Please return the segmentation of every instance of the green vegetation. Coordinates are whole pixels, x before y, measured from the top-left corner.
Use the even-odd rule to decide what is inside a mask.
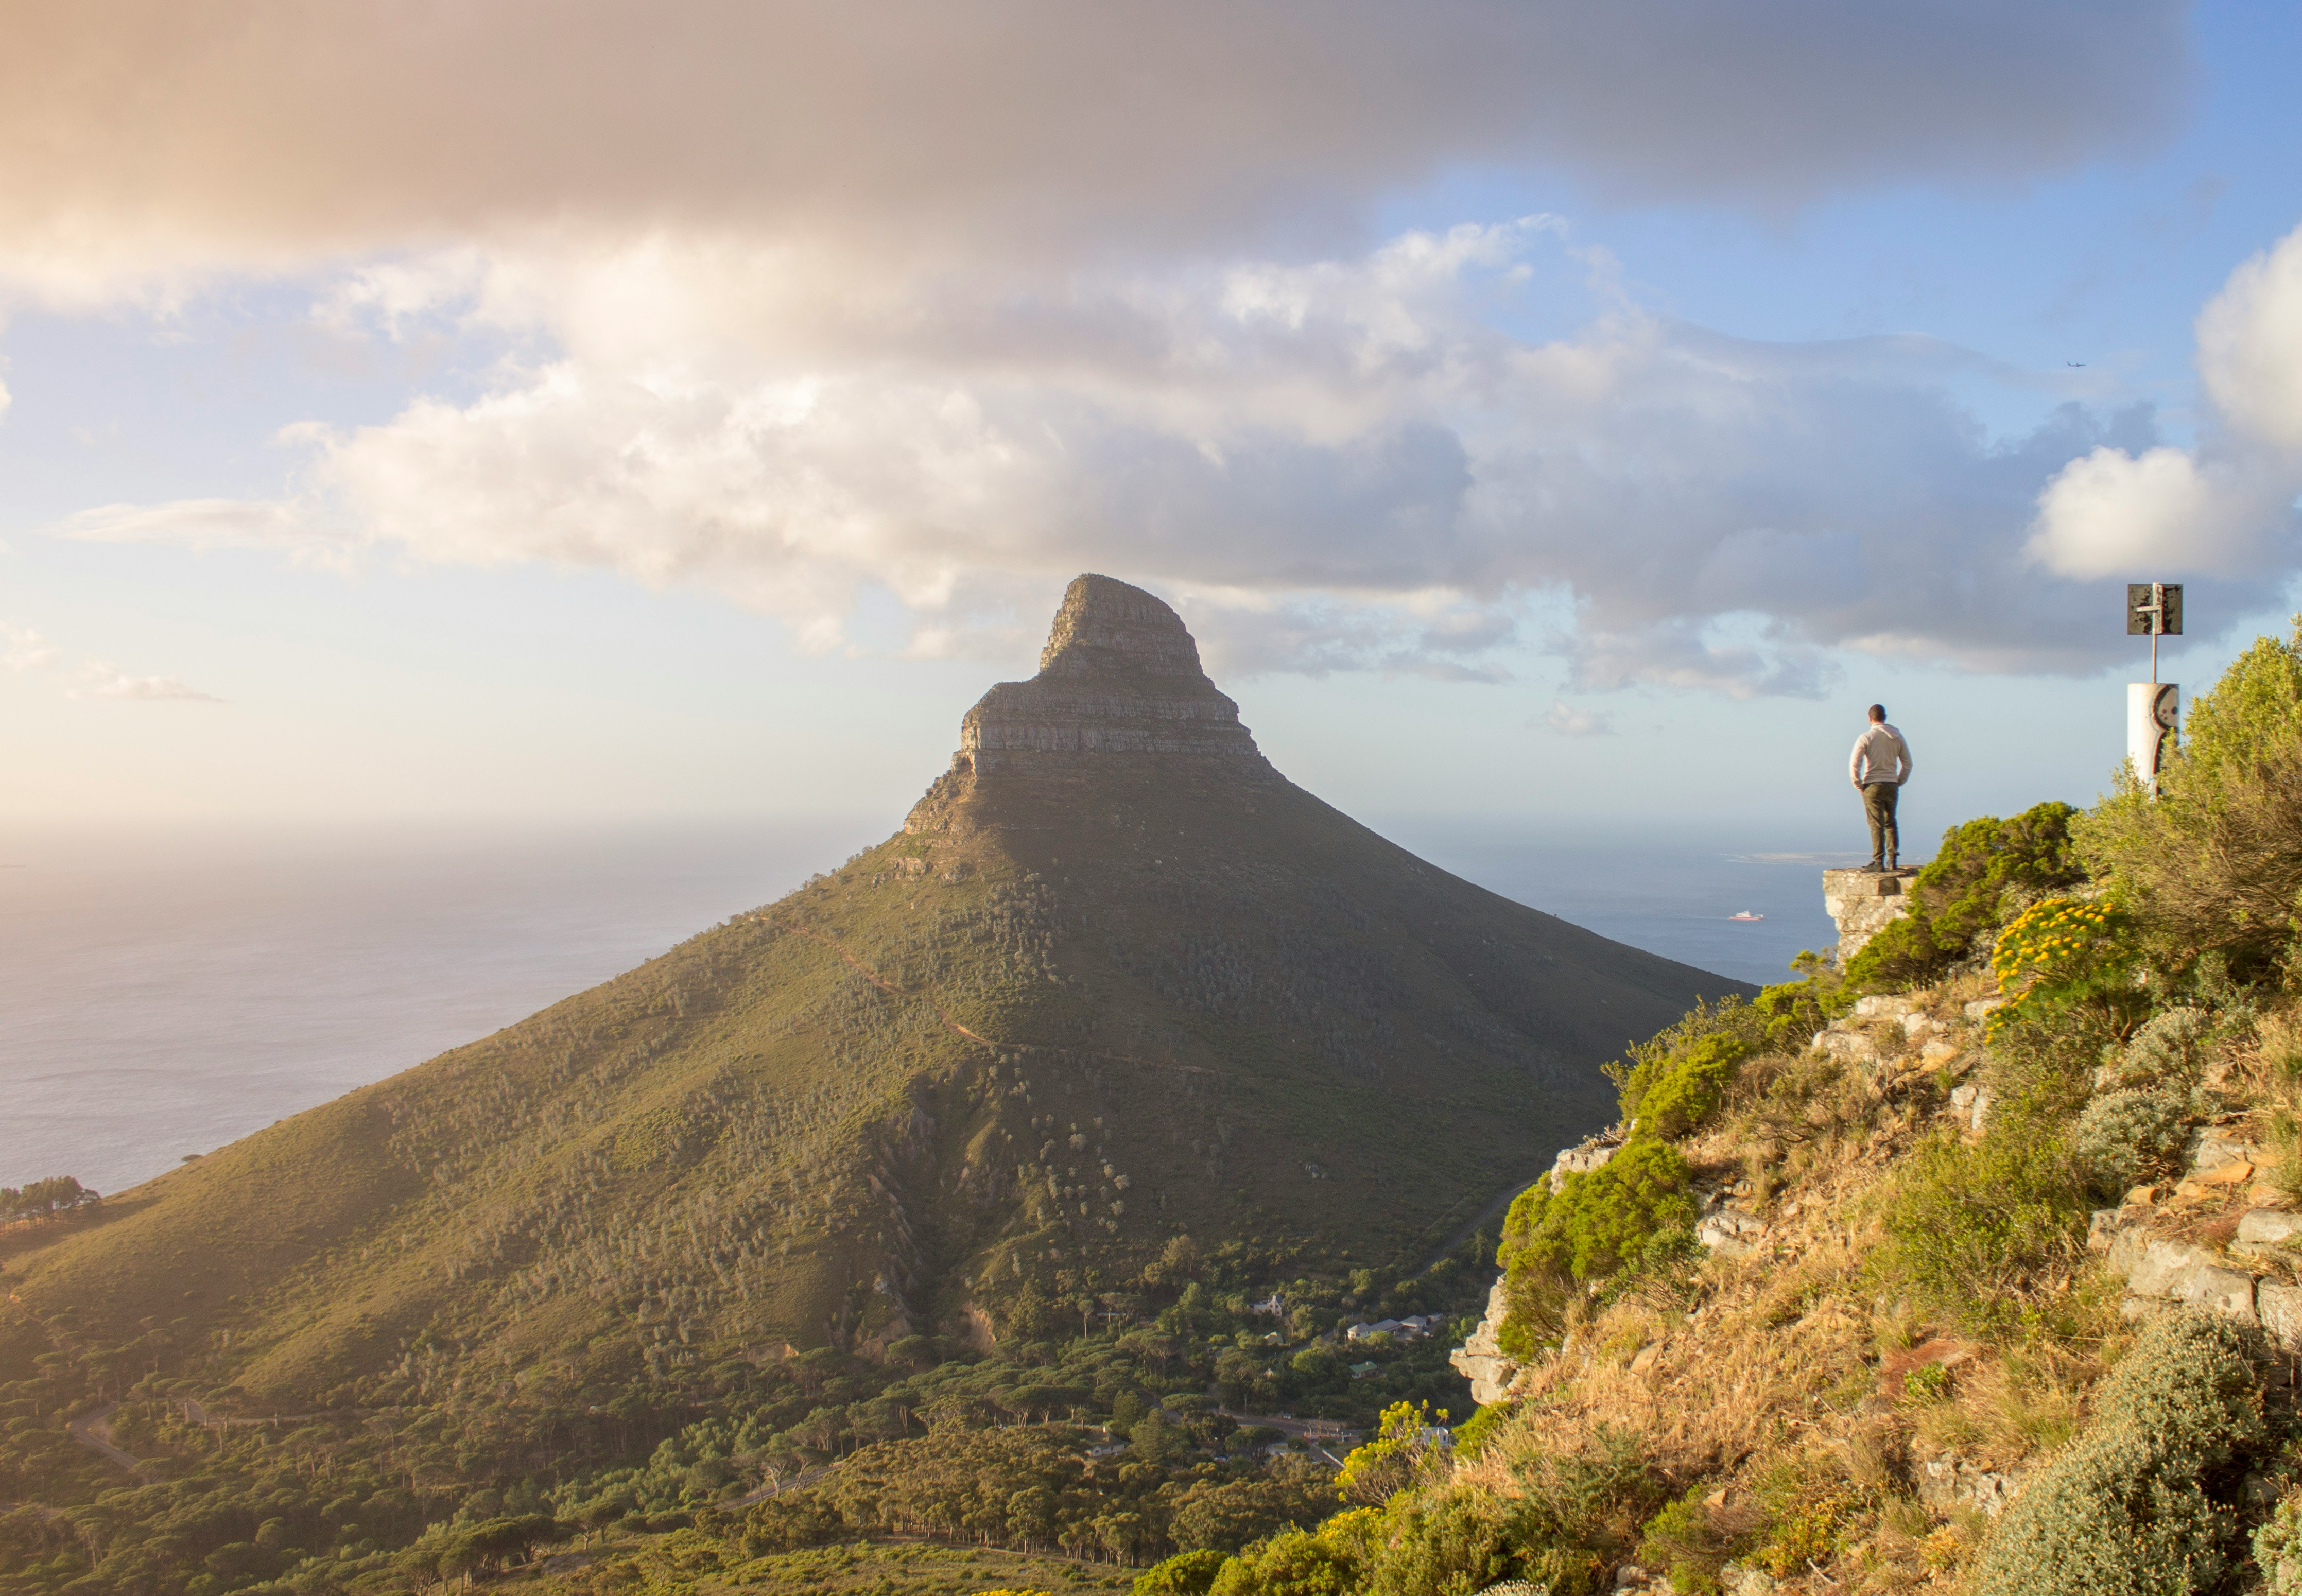
[[[2302,1420],[2251,1325],[2198,1308],[2153,1305],[2138,1331],[2118,1309],[2121,1288],[2085,1249],[2089,1209],[2147,1181],[2156,1234],[2207,1249],[2230,1238],[2247,1207],[2302,1190],[2302,983],[2295,957],[2302,837],[2302,633],[2296,643],[2257,644],[2206,701],[2159,804],[2125,787],[2085,816],[2057,803],[1953,828],[1914,895],[1914,908],[1837,978],[1817,959],[1753,1001],[1701,1004],[1616,1069],[1626,1139],[1600,1167],[1537,1182],[1512,1205],[1500,1246],[1508,1314],[1499,1340],[1532,1367],[1458,1439],[1455,1465],[1405,1472],[1371,1449],[1357,1473],[1399,1474],[1366,1508],[1246,1549],[1213,1582],[1229,1596],[1311,1590],[1440,1596],[1516,1577],[1558,1592],[1603,1589],[1626,1555],[1686,1592],[1722,1591],[1752,1571],[1800,1591],[2112,1593],[2302,1591]],[[1686,1260],[1678,1241],[1698,1200],[1734,1205],[1750,1261]],[[2186,1180],[2184,1149],[2202,1130],[2255,1149]],[[1805,1046],[1826,1016],[1842,1016],[1827,1050]],[[1900,998],[1850,1014],[1858,995]],[[1981,1025],[1970,1000],[1999,999]]]
[[[84,1187],[74,1178],[68,1175],[46,1178],[29,1183],[21,1189],[0,1186],[0,1223],[43,1220],[98,1204],[99,1194]]]
[[[1642,1138],[1631,1141],[1597,1170],[1565,1174],[1554,1193],[1549,1181],[1539,1181],[1516,1199],[1506,1220],[1499,1260],[1504,1268],[1508,1314],[1502,1345],[1515,1356],[1532,1357],[1564,1331],[1567,1306],[1582,1286],[1687,1254],[1697,1214],[1684,1158],[1668,1142]]]
[[[2100,1390],[2096,1419],[2013,1504],[1987,1546],[1974,1581],[1974,1596],[2024,1596],[2048,1589],[2077,1596],[2121,1596],[2136,1592],[2186,1592],[2211,1589],[2224,1572],[2237,1532],[2238,1466],[2265,1438],[2258,1377],[2244,1333],[2226,1317],[2183,1309],[2155,1321]]]
[[[1904,1281],[1931,1312],[1972,1329],[2004,1328],[2022,1306],[2020,1284],[2072,1257],[2084,1232],[2085,1188],[2055,1125],[2009,1116],[1998,1132],[1972,1146],[1942,1136],[1925,1141],[1904,1160],[1883,1219],[1888,1243],[1878,1259],[1884,1272]]]
[[[2234,663],[2215,688],[2191,704],[2180,745],[2166,760],[2155,800],[2126,772],[2113,794],[2074,827],[2078,844],[2093,872],[2135,916],[2157,962],[2178,972],[2216,954],[2239,979],[2253,979],[2273,971],[2288,957],[2302,890],[2302,624],[2287,642],[2261,638]]]
[[[2076,811],[2068,804],[2046,802],[2008,820],[1984,816],[1945,831],[1934,861],[1919,871],[1910,886],[1908,912],[1887,925],[1850,961],[1844,977],[1847,993],[1899,990],[1939,979],[2036,898],[2060,892],[2086,879],[2070,833]]]

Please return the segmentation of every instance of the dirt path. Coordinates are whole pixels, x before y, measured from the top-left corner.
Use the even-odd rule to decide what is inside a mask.
[[[993,1051],[1062,1055],[1100,1060],[1213,1076],[1219,1072],[1201,1066],[1086,1050],[991,1040],[961,1023],[925,994],[906,991],[844,949],[833,938],[802,926],[780,920],[769,920],[769,925],[808,938],[826,947],[863,978],[889,995],[922,1004],[954,1034]]]
[[[109,1419],[121,1405],[113,1401],[90,1414],[67,1422],[66,1429],[74,1441],[132,1473],[140,1473],[147,1465],[112,1443]]]

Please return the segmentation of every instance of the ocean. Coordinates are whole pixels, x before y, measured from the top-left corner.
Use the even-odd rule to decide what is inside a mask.
[[[888,833],[881,818],[747,824],[670,824],[583,831],[185,832],[129,837],[89,833],[0,836],[0,1186],[66,1172],[103,1191],[118,1191],[255,1130],[488,1033],[634,965],[732,914],[763,904]],[[1399,817],[1375,822],[1383,834],[1466,878],[1621,941],[1745,982],[1777,980],[1799,948],[1827,946],[1835,933],[1821,909],[1818,869],[1860,857],[1817,853],[1797,837],[1678,837],[1667,847],[1626,831]]]

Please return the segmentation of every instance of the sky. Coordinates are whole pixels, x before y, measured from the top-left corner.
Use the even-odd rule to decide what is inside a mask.
[[[2100,791],[2123,751],[2124,683],[2147,671],[2121,618],[2126,581],[2184,582],[2189,631],[2163,668],[2193,693],[2296,607],[2302,393],[2302,14],[2270,4],[1437,0],[1420,5],[901,0],[871,8],[702,1],[0,4],[0,827],[901,814],[955,746],[958,717],[991,682],[1029,674],[1066,581],[1096,569],[1169,598],[1279,768],[1352,813],[1860,836],[1843,760],[1868,702],[1884,701],[1916,752],[1906,830]]]

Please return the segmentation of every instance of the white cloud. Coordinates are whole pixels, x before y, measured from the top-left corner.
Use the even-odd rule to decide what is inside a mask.
[[[8,623],[0,623],[0,643],[6,645],[0,651],[0,666],[14,671],[28,671],[44,668],[61,659],[61,652],[37,631]]]
[[[2206,393],[2231,427],[2242,435],[2284,452],[2302,454],[2302,229],[2297,229],[2272,249],[2242,264],[2197,318],[2198,368]]]
[[[67,518],[55,529],[63,535],[96,542],[170,542],[197,549],[273,547],[310,551],[333,541],[309,505],[207,499],[146,506],[119,503],[92,508]]]
[[[221,699],[194,688],[175,678],[155,676],[133,676],[104,661],[90,661],[83,671],[84,687],[68,694],[73,697],[88,696],[151,701],[172,701],[222,702]]]
[[[2068,576],[2150,580],[2189,575],[2255,576],[2294,564],[2295,500],[2302,491],[2302,228],[2240,265],[2197,318],[2197,365],[2210,409],[2195,448],[2098,448],[2065,466],[2040,493],[2028,552],[2042,566]]]
[[[1533,606],[1572,612],[1556,643],[1584,691],[1648,683],[1737,693],[1819,692],[1837,647],[1995,669],[2089,668],[2105,658],[2100,597],[2025,562],[2022,529],[2041,487],[2073,457],[2156,442],[2145,413],[2105,422],[2069,407],[2014,443],[1994,443],[1950,389],[1992,372],[1968,353],[1918,337],[1784,346],[1740,340],[1642,312],[1594,267],[1591,318],[1573,335],[1531,344],[1498,331],[1491,314],[1532,262],[1573,258],[1559,223],[1541,219],[1402,236],[1365,254],[1303,265],[1247,261],[1178,274],[1104,268],[1021,294],[1009,280],[957,275],[904,306],[822,290],[811,258],[747,281],[740,251],[664,239],[599,254],[549,240],[526,252],[411,263],[388,283],[332,297],[326,313],[358,323],[513,328],[551,347],[474,399],[420,399],[382,424],[292,432],[310,453],[299,500],[105,507],[64,525],[76,537],[309,548],[332,559],[370,545],[448,565],[545,561],[708,588],[786,622],[805,648],[836,649],[861,592],[882,588],[920,617],[914,653],[977,652],[1081,569],[1102,569],[1194,595],[1189,614],[1226,669],[1374,669],[1491,681]]]
[[[69,678],[78,685],[64,691],[67,698],[99,697],[207,701],[223,701],[175,678],[157,676],[134,676],[123,672],[106,661],[85,660]],[[36,630],[0,621],[0,668],[20,672],[45,671],[64,661],[64,652]]]
[[[1612,717],[1602,712],[1571,707],[1562,701],[1554,700],[1541,723],[1556,732],[1573,736],[1609,735],[1613,734]]]

